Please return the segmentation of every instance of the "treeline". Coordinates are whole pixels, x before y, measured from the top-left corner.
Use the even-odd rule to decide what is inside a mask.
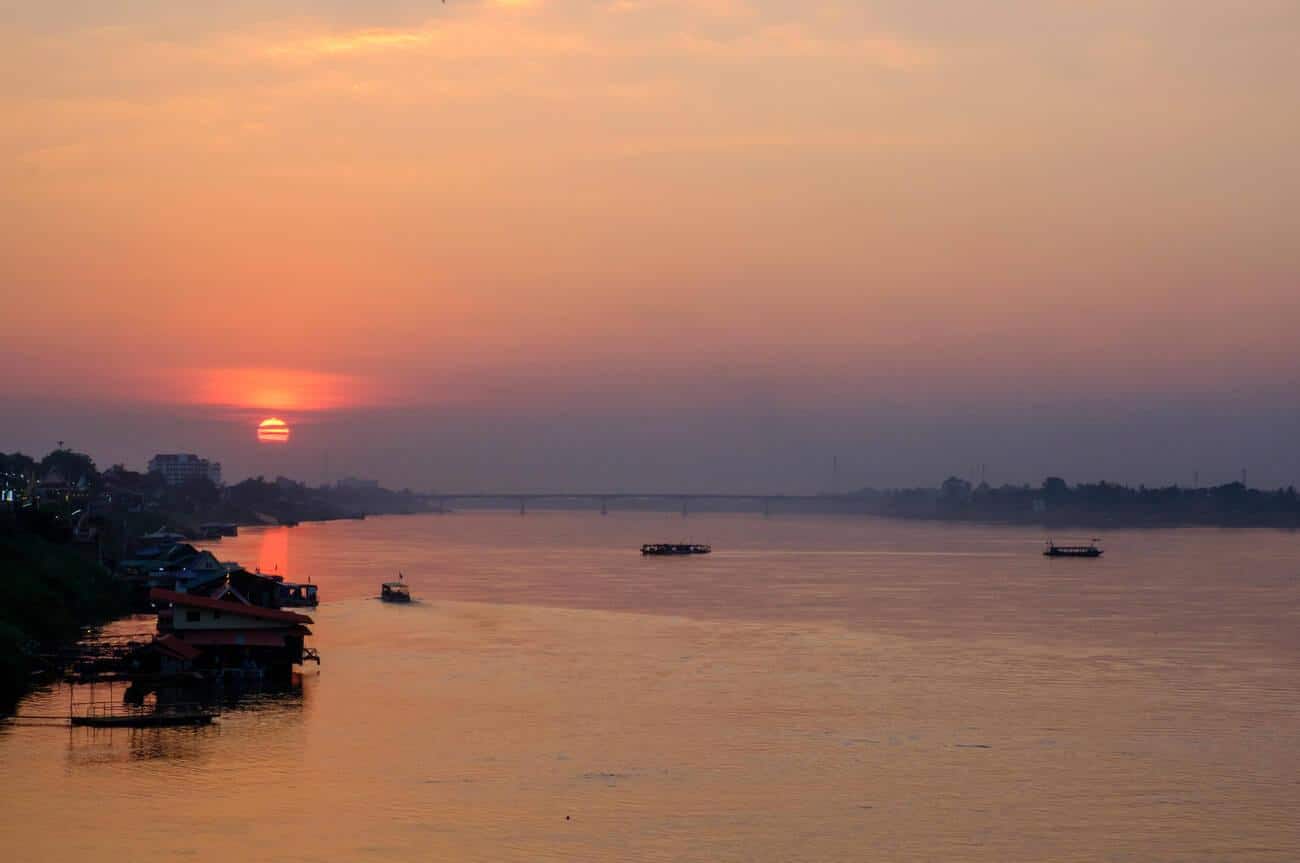
[[[124,585],[115,579],[106,568],[80,554],[73,546],[50,541],[36,532],[25,530],[12,523],[0,523],[0,713],[9,712],[20,696],[29,688],[34,674],[43,668],[41,656],[77,639],[84,627],[102,623],[128,611],[128,598]]]
[[[1107,526],[1159,526],[1192,525],[1300,527],[1300,496],[1294,487],[1269,491],[1249,488],[1238,482],[1203,488],[1126,486],[1108,482],[1069,484],[1060,477],[1048,477],[1039,487],[1007,485],[995,488],[986,484],[974,485],[959,477],[950,477],[936,489],[909,489],[881,492],[866,490],[851,495],[881,514],[896,517]]]
[[[39,460],[21,453],[0,454],[0,491],[13,490],[17,509],[65,509],[70,531],[72,516],[87,512],[96,522],[128,525],[127,534],[135,535],[164,526],[195,535],[203,522],[229,522],[251,524],[281,521],[307,521],[428,511],[428,503],[408,490],[394,491],[378,487],[312,486],[283,477],[258,477],[221,487],[200,476],[178,485],[168,485],[161,475],[133,471],[118,463],[101,472],[89,455],[59,448]],[[54,493],[40,486],[54,476],[68,487],[65,493]]]
[[[0,481],[8,480],[11,486],[16,487],[18,482],[26,482],[57,471],[70,482],[76,483],[84,478],[86,484],[92,485],[98,481],[100,475],[93,460],[87,455],[68,449],[60,448],[49,453],[39,461],[21,452],[6,453],[0,452]],[[5,487],[1,481],[0,487]]]
[[[227,487],[221,504],[214,511],[215,519],[254,524],[268,516],[280,520],[326,520],[380,514],[404,514],[428,510],[428,506],[409,490],[393,491],[378,487],[357,489],[332,486],[311,486],[283,477],[271,480],[258,476]]]

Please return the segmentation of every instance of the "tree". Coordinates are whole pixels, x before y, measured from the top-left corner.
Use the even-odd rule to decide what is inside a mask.
[[[29,477],[35,472],[36,464],[35,460],[19,451],[11,454],[0,453],[0,474],[9,474],[24,477]]]
[[[172,491],[172,496],[190,511],[196,511],[216,505],[220,499],[220,491],[207,477],[194,477],[187,480]]]
[[[941,497],[950,501],[964,501],[971,497],[972,490],[971,484],[967,481],[951,475],[941,486]]]
[[[99,475],[94,462],[88,455],[67,449],[56,449],[44,457],[40,462],[39,473],[43,476],[53,470],[61,474],[68,483],[75,483],[84,478],[87,484],[93,484],[98,481]]]
[[[1059,498],[1069,495],[1069,487],[1065,480],[1059,477],[1047,477],[1042,484],[1042,491],[1045,498]]]

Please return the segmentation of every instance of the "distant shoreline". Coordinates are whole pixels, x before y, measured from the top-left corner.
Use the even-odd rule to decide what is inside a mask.
[[[877,506],[856,508],[837,503],[832,505],[772,507],[766,515],[770,517],[795,516],[824,516],[867,517],[903,521],[998,526],[1038,527],[1045,530],[1160,529],[1192,528],[1300,530],[1300,514],[1240,514],[1207,519],[1131,513],[1029,513],[1001,516],[975,513],[913,512],[890,511]],[[558,500],[528,503],[527,512],[584,512],[599,516],[600,506]],[[762,507],[719,504],[693,503],[687,515],[736,514],[763,515]],[[440,514],[453,515],[459,512],[481,512],[518,513],[517,506],[505,502],[504,495],[502,504],[478,502],[445,510]],[[610,516],[623,512],[678,513],[678,507],[627,503],[607,507]],[[439,514],[438,509],[425,512]]]

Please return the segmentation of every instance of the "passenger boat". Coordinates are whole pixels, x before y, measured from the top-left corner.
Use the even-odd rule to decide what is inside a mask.
[[[1049,540],[1043,555],[1050,557],[1073,557],[1096,558],[1101,556],[1104,552],[1097,545],[1097,540],[1093,539],[1089,545],[1058,545]]]
[[[703,554],[711,553],[711,546],[704,544],[678,543],[651,543],[641,545],[641,554],[651,556],[669,556]]]
[[[319,604],[317,586],[309,582],[305,584],[286,582],[280,582],[277,587],[277,599],[281,607],[315,607]]]
[[[380,599],[386,602],[403,603],[409,603],[411,599],[408,586],[404,581],[402,576],[399,572],[399,580],[394,582],[389,582],[381,584],[381,592]]]

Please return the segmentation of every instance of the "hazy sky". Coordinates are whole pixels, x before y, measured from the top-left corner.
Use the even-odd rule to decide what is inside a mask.
[[[1259,484],[1300,483],[1300,107],[1300,4],[1292,0],[829,0],[450,0],[446,2],[0,2],[0,439],[0,450],[44,451],[63,438],[104,462],[142,463],[156,449],[194,451],[224,460],[229,475],[283,471],[308,479],[358,472],[414,487],[818,489],[830,485],[830,455],[840,455],[842,485],[932,483],[987,461],[991,480],[1037,480],[1045,473],[1140,482],[1228,481],[1246,466]],[[255,421],[271,414],[294,425],[293,442],[273,451],[254,443]]]

